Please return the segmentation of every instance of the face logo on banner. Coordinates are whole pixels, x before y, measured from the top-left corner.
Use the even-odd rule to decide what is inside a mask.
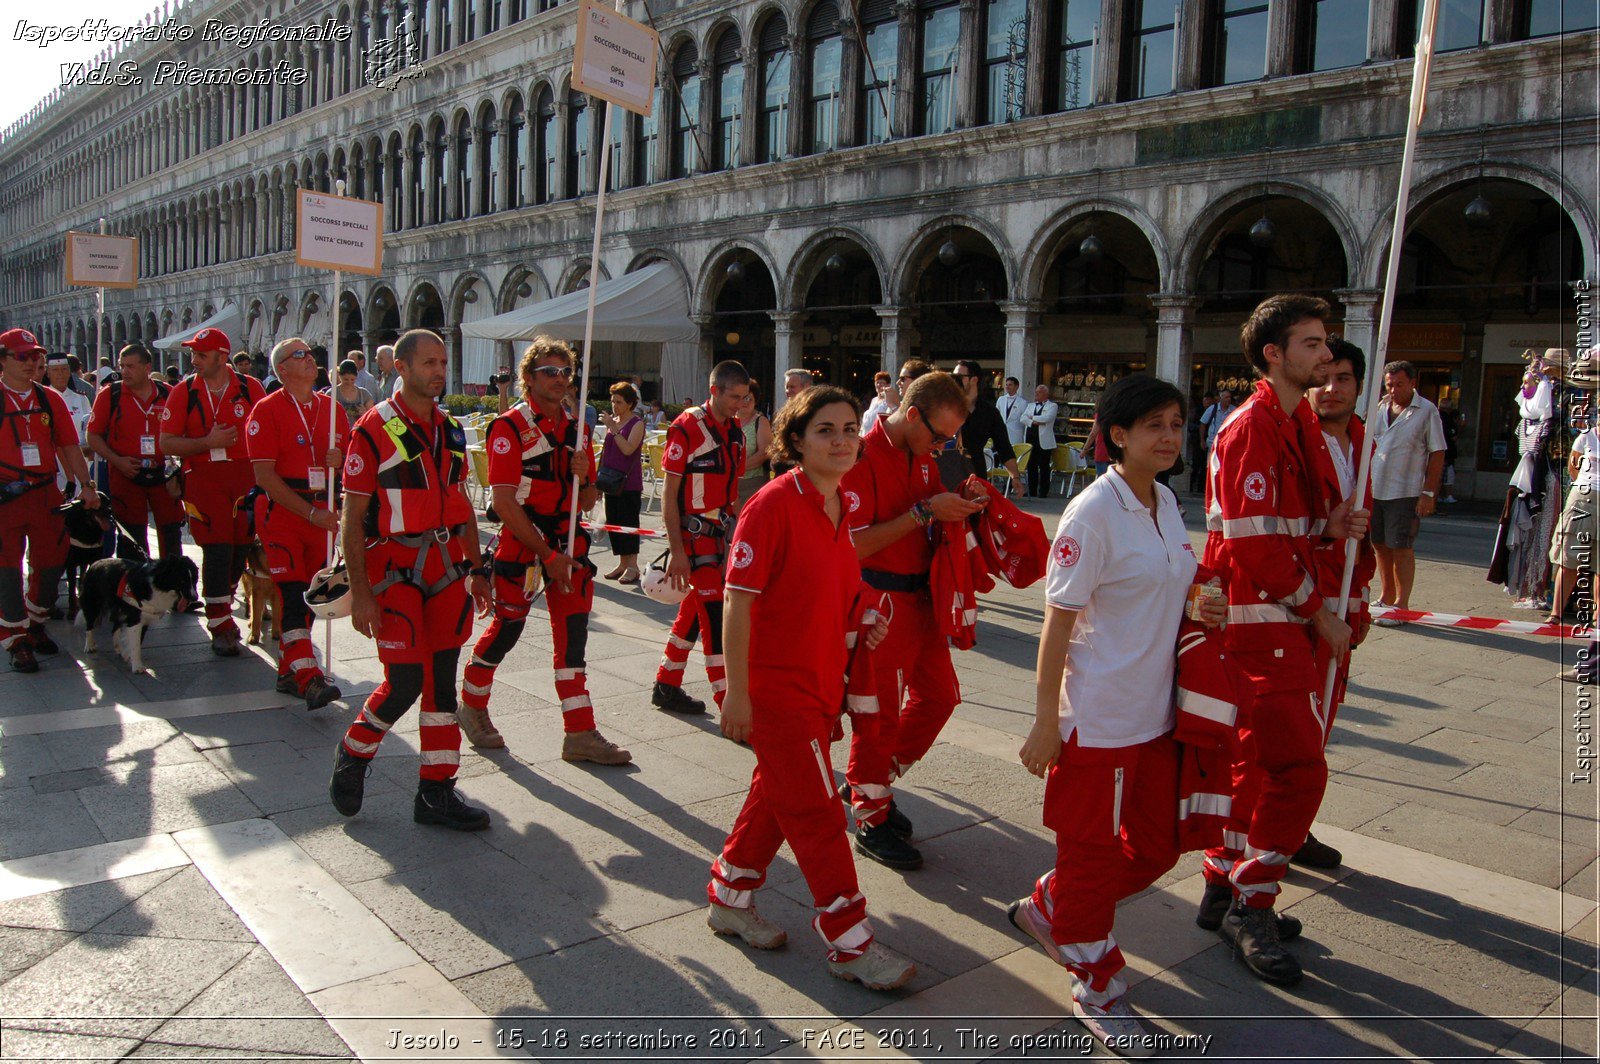
[[[666,453],[666,457],[670,460],[676,462],[681,460],[684,456],[684,452],[681,444],[675,441],[669,447]]]
[[[493,449],[495,453],[503,455],[511,453],[512,448],[511,441],[503,435],[496,437],[493,445]]]
[[[357,453],[352,452],[348,457],[345,466],[345,475],[348,477],[360,476],[364,469],[364,462],[361,456]]]
[[[1244,482],[1244,491],[1248,498],[1255,501],[1261,501],[1266,496],[1266,480],[1263,474],[1256,472],[1248,475]]]
[[[748,541],[739,541],[734,546],[732,558],[732,567],[736,569],[744,569],[753,563],[755,555],[754,549]]]
[[[1075,565],[1081,556],[1081,549],[1079,544],[1072,536],[1063,536],[1056,543],[1054,547],[1054,556],[1057,563],[1063,567],[1071,567]]]
[[[848,511],[854,513],[860,509],[861,501],[859,495],[852,491],[845,491],[843,495]]]

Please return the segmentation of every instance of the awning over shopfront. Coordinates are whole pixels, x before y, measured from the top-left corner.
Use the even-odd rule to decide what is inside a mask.
[[[699,329],[688,317],[688,292],[678,275],[666,263],[657,263],[615,279],[601,282],[595,295],[596,303],[594,339],[598,341],[641,342],[692,342],[699,338]],[[507,341],[530,340],[541,334],[568,340],[582,340],[589,293],[584,289],[485,319],[463,323],[461,327],[464,336]]]
[[[244,350],[245,337],[242,330],[242,320],[238,305],[231,301],[225,301],[221,308],[208,319],[188,328],[153,341],[155,347],[165,350],[174,350],[206,328],[218,328],[227,335],[235,350]]]

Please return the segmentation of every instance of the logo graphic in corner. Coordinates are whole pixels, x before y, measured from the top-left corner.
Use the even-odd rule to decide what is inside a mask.
[[[859,495],[852,491],[844,491],[844,498],[848,511],[854,513],[860,509],[861,503]]]
[[[682,445],[675,441],[668,448],[666,452],[666,458],[671,461],[676,462],[682,460],[684,453]]]
[[[510,453],[512,448],[511,441],[503,435],[496,437],[493,446],[494,452],[502,455]]]
[[[754,549],[748,541],[739,541],[734,544],[731,566],[736,569],[744,569],[753,563],[755,555]]]
[[[1266,492],[1266,480],[1263,474],[1256,472],[1248,475],[1244,482],[1244,491],[1247,497],[1255,501],[1259,501],[1265,498]]]
[[[1081,549],[1079,544],[1072,536],[1062,536],[1056,543],[1054,549],[1054,556],[1057,563],[1063,567],[1073,567],[1081,557]]]
[[[348,477],[356,477],[360,476],[364,469],[364,462],[361,456],[357,453],[351,452],[348,457],[345,466],[345,475]]]

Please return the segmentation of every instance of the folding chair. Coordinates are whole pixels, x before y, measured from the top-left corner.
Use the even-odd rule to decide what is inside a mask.
[[[1010,495],[1011,490],[1010,472],[1002,465],[997,464],[987,472],[987,477],[993,483],[999,483],[1002,494]],[[1025,476],[1033,448],[1031,444],[1021,443],[1012,445],[1018,474]]]

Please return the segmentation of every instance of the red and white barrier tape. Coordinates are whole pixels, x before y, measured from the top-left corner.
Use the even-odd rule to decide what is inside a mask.
[[[633,527],[600,523],[585,521],[582,526],[586,529],[592,531],[604,531],[610,533],[628,534],[646,537],[660,537],[666,535],[663,530]]]
[[[1595,630],[1574,625],[1454,615],[1389,607],[1374,606],[1371,611],[1373,620],[1387,619],[1430,626],[1563,638],[1593,639]]]

